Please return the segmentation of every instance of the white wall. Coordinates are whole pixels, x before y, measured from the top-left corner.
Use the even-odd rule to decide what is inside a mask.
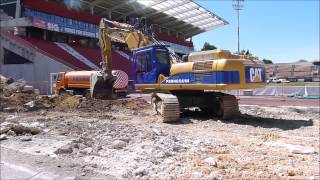
[[[54,73],[64,71],[69,71],[73,70],[73,69],[49,57],[22,45],[18,44],[14,42],[3,41],[3,38],[1,38],[0,51],[1,55],[0,56],[0,74],[17,79],[22,79],[26,80],[28,84],[32,85],[36,88],[40,90],[41,93],[48,93],[50,89],[50,73]],[[3,49],[4,47],[9,50],[24,57],[34,63],[26,64],[3,64],[4,57],[4,53]]]

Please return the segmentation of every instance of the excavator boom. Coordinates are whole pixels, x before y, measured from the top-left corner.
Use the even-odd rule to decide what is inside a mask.
[[[130,50],[136,49],[137,48],[144,47],[153,43],[153,42],[149,37],[145,35],[139,30],[128,24],[121,23],[112,21],[102,18],[100,22],[99,29],[99,43],[102,57],[101,68],[100,72],[91,76],[90,80],[91,84],[90,87],[91,97],[102,99],[109,99],[113,98],[113,89],[112,89],[114,82],[116,79],[112,74],[112,46],[111,41],[121,42],[127,45]]]
[[[101,66],[101,70],[99,73],[93,74],[90,78],[90,89],[91,97],[99,99],[112,99],[113,97],[113,85],[115,80],[116,80],[114,76],[112,74],[112,52],[111,39],[109,36],[110,32],[106,25],[104,19],[101,19],[99,29],[99,43],[101,51],[102,59]]]

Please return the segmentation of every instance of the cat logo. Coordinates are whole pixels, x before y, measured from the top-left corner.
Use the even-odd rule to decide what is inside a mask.
[[[250,82],[261,82],[263,81],[262,76],[262,68],[250,68],[249,72],[250,74]]]

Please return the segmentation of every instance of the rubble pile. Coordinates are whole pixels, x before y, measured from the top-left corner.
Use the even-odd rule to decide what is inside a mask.
[[[8,78],[0,74],[0,93],[5,96],[7,97],[10,96],[15,93],[27,93],[31,94],[35,93],[35,91],[33,87],[26,84],[26,81],[22,79],[16,80],[15,80],[12,78]]]
[[[22,80],[23,79],[16,80],[0,75],[0,102],[1,100],[0,107],[0,111],[9,112],[16,112],[25,111],[25,109],[24,104],[28,103],[31,101],[35,100],[36,96],[35,91],[33,87],[26,84],[26,81]]]
[[[31,86],[26,85],[26,81],[22,80],[16,80],[9,78],[0,75],[0,98],[1,102],[0,107],[0,111],[7,112],[18,112],[33,111],[41,109],[49,109],[57,111],[68,112],[73,112],[77,111],[86,112],[93,112],[118,111],[122,109],[137,110],[148,108],[150,107],[148,103],[145,100],[137,98],[133,100],[129,99],[106,100],[90,99],[80,96],[72,96],[67,94],[62,96],[40,96],[36,94],[34,88]]]

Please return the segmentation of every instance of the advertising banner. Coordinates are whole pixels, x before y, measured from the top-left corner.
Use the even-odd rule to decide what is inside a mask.
[[[94,38],[98,38],[98,27],[97,25],[66,18],[53,15],[29,9],[26,8],[24,14],[25,12],[25,16],[34,18],[33,19],[33,26],[36,27],[43,29],[64,33],[72,34],[76,35],[89,37]]]

